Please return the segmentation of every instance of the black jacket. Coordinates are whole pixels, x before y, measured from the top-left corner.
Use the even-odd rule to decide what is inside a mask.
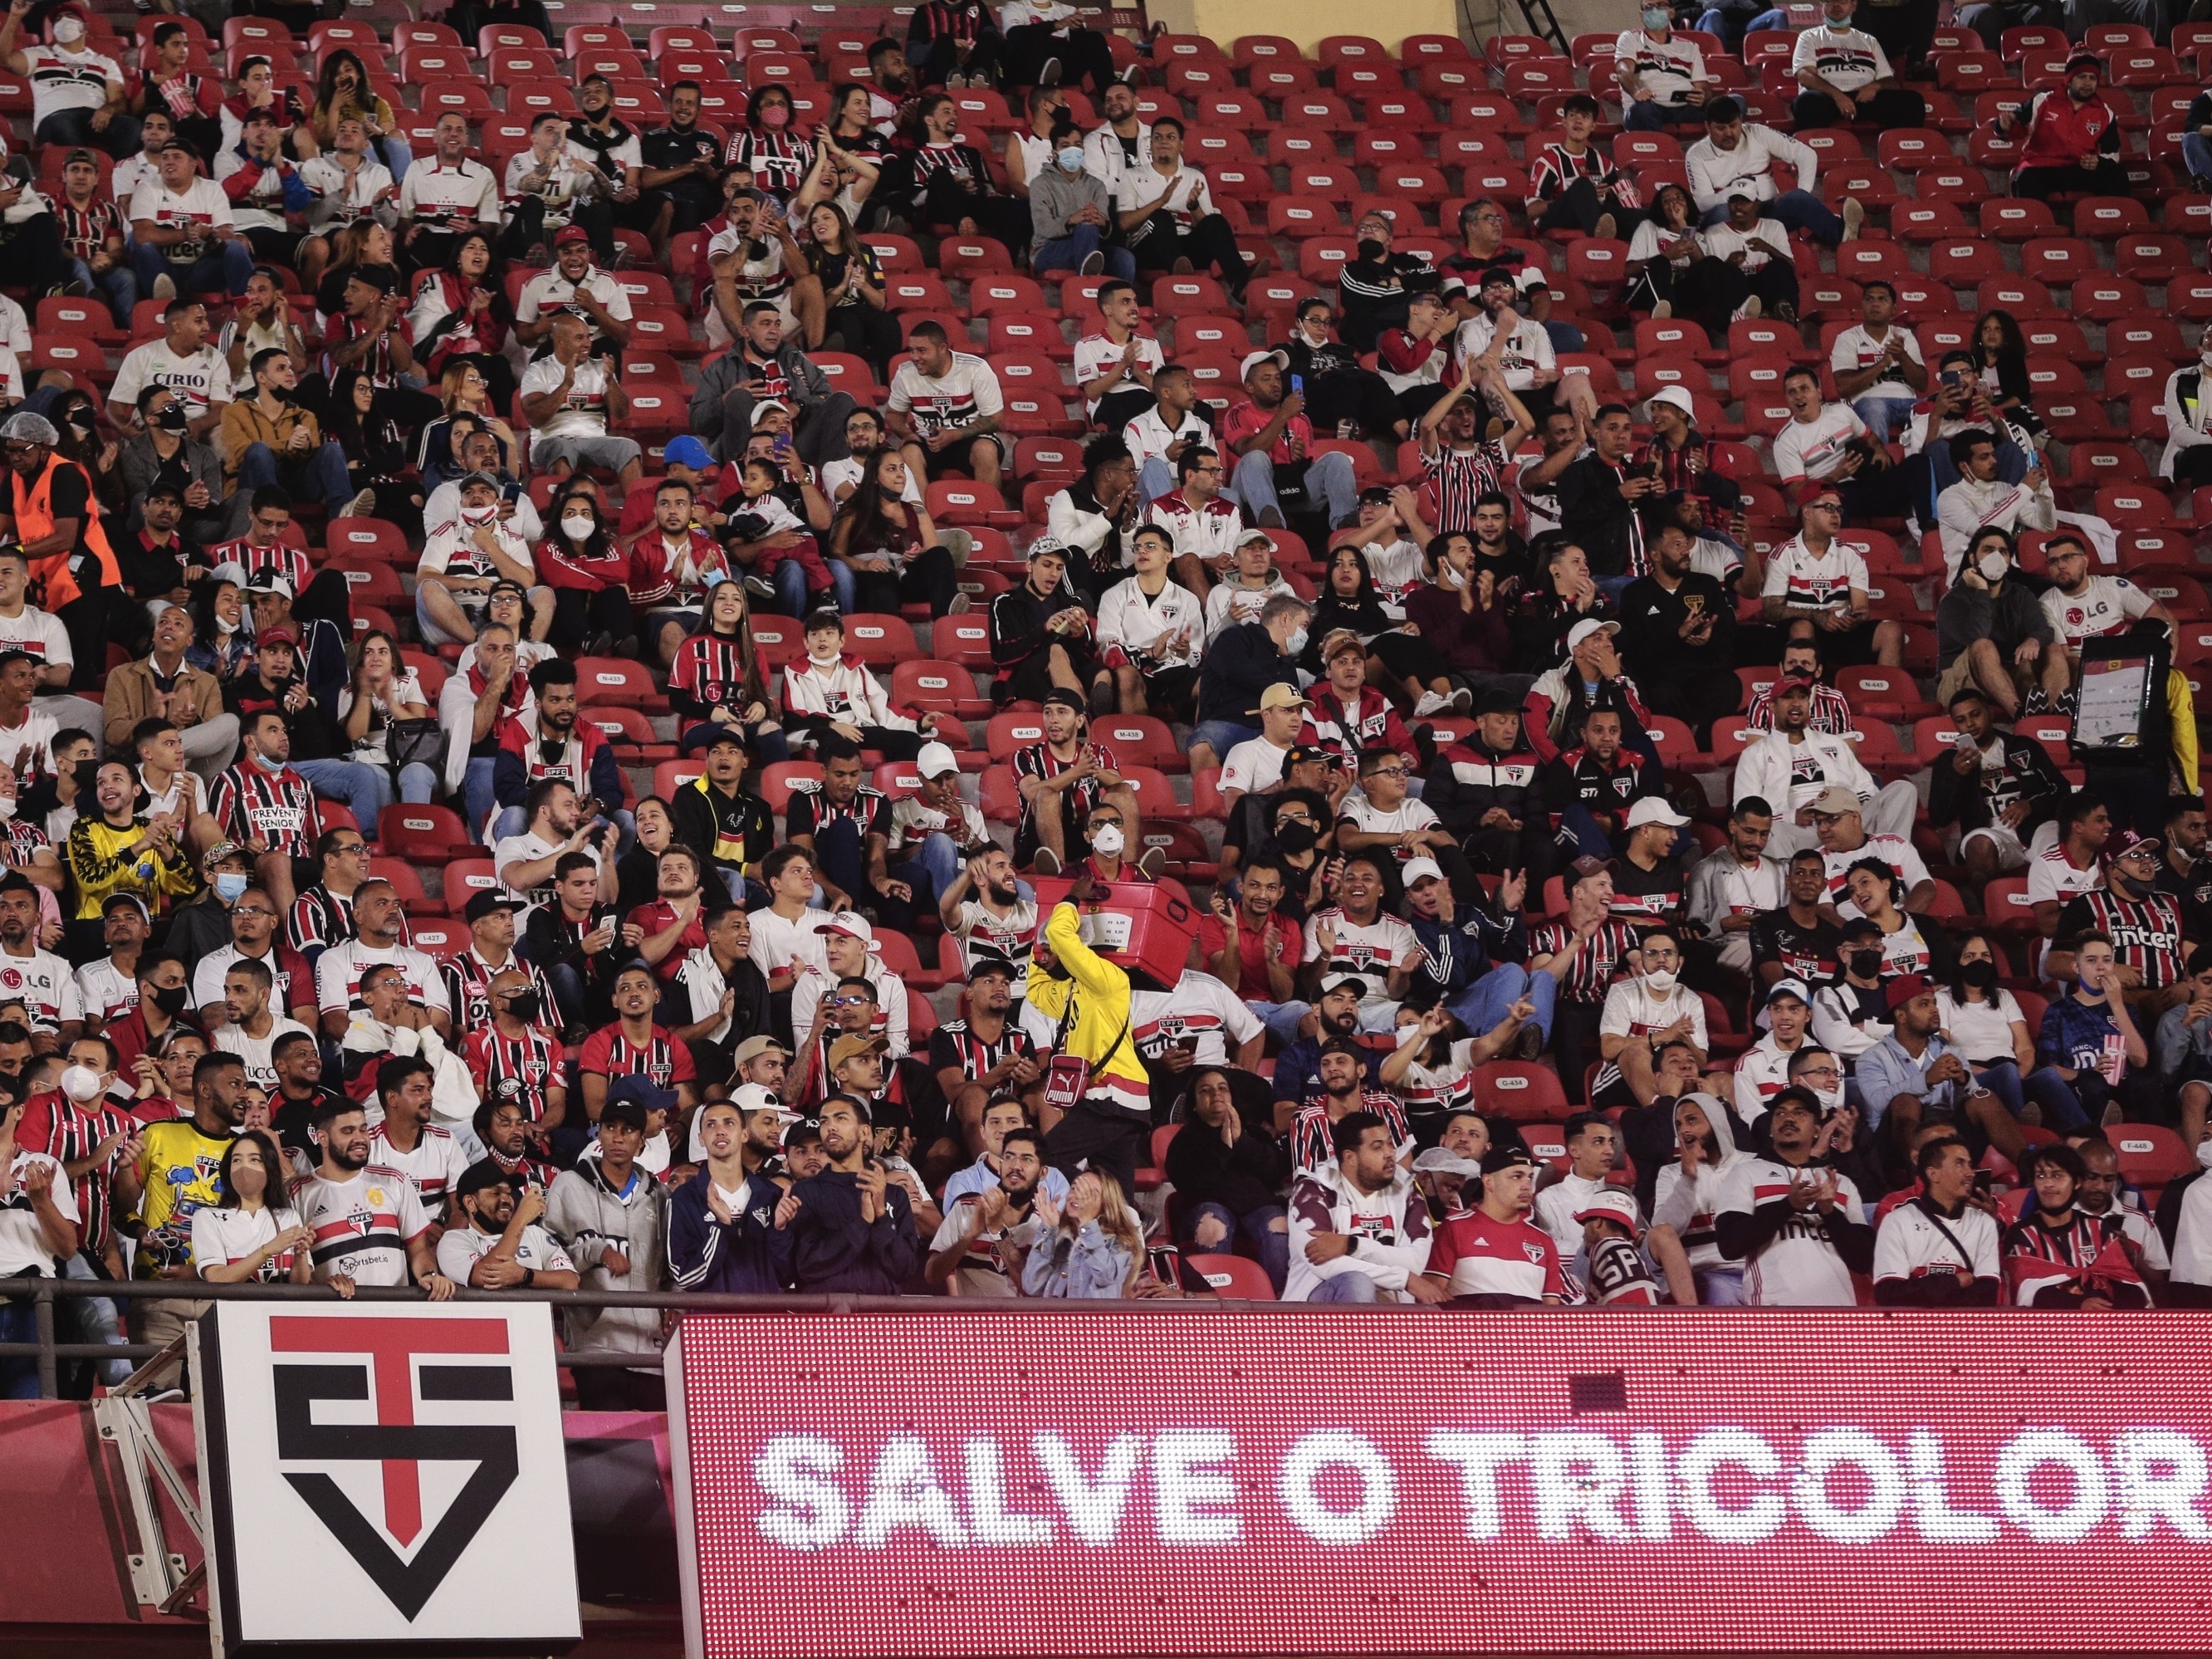
[[[1422,798],[1453,836],[1462,839],[1474,831],[1492,807],[1501,807],[1526,827],[1541,825],[1547,809],[1541,781],[1541,762],[1524,743],[1510,753],[1500,754],[1491,750],[1479,734],[1471,734],[1467,742],[1442,750],[1431,769]]]
[[[849,1172],[830,1170],[796,1183],[791,1190],[800,1201],[800,1211],[790,1224],[792,1287],[802,1293],[840,1292],[893,1296],[920,1270],[921,1255],[908,1194],[896,1181],[886,1185],[886,1211],[872,1223],[862,1222],[856,1177]]]
[[[1680,672],[1734,671],[1735,599],[1717,580],[1694,570],[1686,574],[1671,593],[1652,576],[1642,577],[1624,590],[1618,601],[1622,628],[1618,644],[1631,676],[1647,684],[1663,685]],[[1694,607],[1713,617],[1714,623],[1705,645],[1692,647],[1679,633]]]
[[[1290,1174],[1289,1157],[1282,1143],[1257,1124],[1247,1124],[1234,1147],[1224,1145],[1220,1133],[1194,1120],[1187,1123],[1170,1143],[1165,1158],[1166,1177],[1186,1204],[1219,1203],[1239,1218],[1259,1208],[1284,1203]]]
[[[1197,721],[1224,720],[1242,726],[1257,726],[1260,697],[1270,685],[1292,678],[1292,663],[1278,647],[1273,637],[1260,622],[1253,621],[1228,628],[1217,635],[1206,651],[1200,672],[1197,703]]]
[[[2039,824],[2053,817],[2070,787],[2041,744],[2014,732],[1997,732],[2003,755],[2002,769],[1994,771],[1981,769],[1964,777],[1956,770],[1948,752],[1934,761],[1929,770],[1930,783],[1929,822],[1938,827],[1956,823],[1963,832],[1988,827],[1998,811],[2023,798],[2029,803],[2029,816],[2017,828],[2024,846]]]
[[[1641,545],[1642,532],[1634,509],[1618,490],[1628,470],[1606,462],[1593,452],[1567,466],[1559,483],[1562,530],[1569,540],[1583,550],[1592,575],[1601,577],[1622,575],[1630,572],[1632,549]]]

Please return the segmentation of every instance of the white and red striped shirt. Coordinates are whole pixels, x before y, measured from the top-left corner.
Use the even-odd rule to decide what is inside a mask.
[[[560,1051],[553,1037],[543,1027],[531,1026],[520,1038],[509,1038],[489,1024],[470,1030],[462,1054],[483,1101],[495,1103],[510,1102],[520,1105],[532,1123],[543,1120],[547,1109],[547,1090],[560,1061]]]
[[[307,780],[288,764],[274,773],[250,761],[229,768],[216,779],[210,793],[209,811],[228,837],[246,847],[258,840],[268,849],[296,859],[308,858],[324,830],[318,798]]]

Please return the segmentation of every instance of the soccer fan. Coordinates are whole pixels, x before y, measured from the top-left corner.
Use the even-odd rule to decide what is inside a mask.
[[[671,1282],[677,1290],[730,1294],[775,1294],[781,1290],[790,1261],[791,1234],[775,1221],[792,1201],[769,1176],[747,1170],[741,1109],[735,1101],[717,1099],[701,1109],[698,1125],[706,1159],[697,1176],[671,1191],[665,1201],[665,1256]],[[630,1102],[629,1109],[642,1121],[643,1110]]]
[[[1444,1281],[1428,1273],[1434,1243],[1427,1206],[1414,1192],[1413,1176],[1399,1162],[1396,1138],[1382,1117],[1359,1109],[1338,1118],[1328,1127],[1330,1156],[1310,1167],[1292,1183],[1288,1208],[1288,1264],[1283,1299],[1295,1302],[1371,1303],[1385,1300],[1437,1304],[1449,1295]]]
[[[2074,896],[2104,885],[2106,851],[2113,833],[2112,815],[2101,799],[2085,789],[2064,799],[2055,822],[2055,832],[2046,842],[2040,836],[2030,859],[2027,897],[2039,932],[2047,941],[2055,935],[2061,910]]]
[[[1448,1216],[1435,1227],[1424,1273],[1433,1286],[1440,1286],[1455,1305],[1493,1310],[1565,1301],[1568,1291],[1564,1270],[1550,1234],[1529,1221],[1536,1171],[1534,1159],[1523,1147],[1494,1146],[1481,1157],[1481,1194],[1474,1208]]]
[[[1998,106],[1991,131],[2007,139],[2025,130],[2011,178],[2014,196],[2043,201],[2057,193],[2126,197],[2131,188],[2121,155],[2120,118],[2100,92],[2102,65],[2094,51],[2078,50],[2066,58],[2063,87],[2045,87],[2022,103]]]
[[[1328,527],[1341,526],[1354,518],[1358,485],[1349,456],[1335,452],[1313,453],[1314,432],[1303,392],[1290,384],[1287,354],[1279,349],[1256,351],[1243,358],[1239,376],[1245,395],[1218,418],[1215,443],[1224,455],[1236,455],[1230,489],[1249,520],[1263,528],[1283,528],[1285,511],[1322,514]]]
[[[1996,1305],[2002,1286],[1998,1224],[1976,1192],[1974,1159],[1966,1141],[1947,1134],[1923,1142],[1914,1158],[1923,1192],[1890,1212],[1879,1225],[1872,1267],[1876,1302],[1884,1306],[1948,1307]]]
[[[1960,832],[1960,855],[1970,878],[1978,886],[2028,868],[2028,845],[2069,795],[2068,785],[2044,746],[2028,737],[1997,726],[1987,695],[1969,685],[1951,696],[1948,709],[1957,736],[1948,753],[1930,766],[1929,822],[1940,828],[1956,825]]]
[[[1736,1162],[1749,1155],[1736,1149],[1735,1121],[1722,1102],[1712,1095],[1692,1091],[1672,1102],[1669,1116],[1674,1159],[1659,1164],[1652,1182],[1652,1231],[1671,1233],[1682,1249],[1692,1275],[1694,1300],[1701,1305],[1740,1305],[1743,1303],[1742,1269],[1721,1254],[1715,1219],[1721,1185]]]
[[[1857,0],[1821,0],[1822,21],[1797,35],[1791,66],[1793,76],[1802,88],[1792,104],[1791,115],[1801,128],[1863,122],[1879,130],[1922,125],[1926,105],[1918,94],[1899,87],[1881,44],[1871,34],[1851,27]]]
[[[1857,1300],[1850,1275],[1871,1267],[1875,1237],[1863,1218],[1859,1193],[1849,1177],[1815,1165],[1814,1150],[1823,1126],[1820,1105],[1809,1090],[1793,1086],[1778,1095],[1767,1115],[1771,1158],[1747,1155],[1726,1170],[1716,1196],[1714,1214],[1717,1242],[1724,1259],[1744,1262],[1744,1301],[1763,1306],[1851,1306]]]
[[[2059,912],[2051,948],[2045,954],[2041,970],[2046,978],[2063,981],[2073,977],[2071,957],[2064,943],[2092,931],[2113,940],[2117,960],[2113,976],[2138,1016],[2153,1024],[2172,1002],[2183,996],[2184,964],[2195,944],[2185,936],[2179,903],[2156,887],[2160,842],[2124,830],[2113,837],[2106,853],[2104,884],[2074,895]]]
[[[2150,1052],[2136,1023],[2121,981],[2113,939],[2090,929],[2076,935],[2074,943],[2075,988],[2047,1004],[2037,1040],[2038,1065],[2053,1067],[2067,1083],[2088,1121],[2106,1127],[2125,1121],[2155,1121],[2160,1116],[2160,1079],[2150,1067]]]
[[[238,1054],[245,1063],[248,1082],[265,1091],[275,1091],[278,1079],[272,1053],[274,1042],[295,1033],[313,1036],[311,1026],[284,1016],[274,1003],[274,978],[267,963],[241,956],[231,963],[222,972],[224,1019],[213,1036],[216,1049]]]
[[[2033,1205],[2003,1232],[2001,1247],[2005,1285],[2014,1304],[2095,1311],[2151,1305],[2137,1255],[2118,1214],[2090,1215],[2076,1205],[2077,1190],[2086,1171],[2081,1155],[2070,1146],[2057,1143],[2037,1147],[2024,1157],[2019,1168],[2033,1194]],[[2175,1257],[2178,1264],[2186,1253],[2178,1235]]]
[[[360,884],[354,896],[351,937],[327,945],[316,963],[318,1003],[325,1034],[341,1036],[351,1014],[364,1008],[360,994],[362,977],[372,965],[389,964],[400,969],[410,1005],[422,1011],[428,1022],[442,1035],[452,1030],[452,1011],[439,968],[432,957],[404,944],[404,919],[401,901],[389,882],[374,877]]]
[[[1773,702],[1775,728],[1746,745],[1739,755],[1729,793],[1735,800],[1757,796],[1778,808],[1769,840],[1778,854],[1790,856],[1820,844],[1819,815],[1850,816],[1869,824],[1874,836],[1903,838],[1918,806],[1918,793],[1907,779],[1878,787],[1845,738],[1812,732],[1810,682],[1790,678],[1776,684]]]
[[[514,1177],[488,1158],[466,1168],[457,1179],[453,1189],[457,1216],[437,1239],[439,1273],[455,1284],[483,1291],[517,1288],[576,1289],[580,1278],[563,1246],[538,1222],[546,1214],[546,1194],[533,1185],[518,1195]]]
[[[612,1000],[616,1020],[592,1033],[584,1043],[577,1066],[586,1118],[595,1124],[613,1079],[633,1074],[644,1075],[658,1088],[675,1091],[680,1105],[689,1111],[698,1100],[696,1068],[689,1048],[654,1018],[662,996],[652,969],[634,961],[618,970],[612,985]]]
[[[946,1186],[944,1219],[933,1237],[924,1277],[951,1295],[1006,1297],[1016,1296],[1028,1255],[1036,1242],[1042,1212],[1039,1202],[1065,1202],[1066,1178],[1042,1163],[1042,1136],[1015,1108],[1000,1128],[999,1144],[989,1155],[988,1177],[955,1194],[951,1182]],[[1048,1186],[1053,1180],[1060,1183],[1057,1194]],[[1003,1112],[1012,1103],[1003,1103],[997,1109]]]
[[[830,1166],[817,1175],[794,1182],[775,1207],[775,1228],[787,1233],[791,1285],[798,1292],[894,1295],[922,1266],[913,1202],[907,1188],[871,1151],[872,1118],[866,1107],[848,1095],[834,1095],[823,1103],[818,1120]]]

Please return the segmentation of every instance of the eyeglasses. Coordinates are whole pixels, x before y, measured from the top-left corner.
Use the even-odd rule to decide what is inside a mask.
[[[366,852],[366,842],[359,842],[352,843],[343,843],[334,846],[332,851],[342,854],[358,854]]]
[[[1366,775],[1402,779],[1407,775],[1403,767],[1394,767],[1383,766],[1376,768]]]
[[[238,917],[264,917],[274,920],[276,914],[274,910],[258,907],[247,907],[240,905],[234,908],[234,916]]]
[[[1800,1068],[1797,1075],[1835,1079],[1841,1076],[1839,1070],[1833,1066],[1808,1066]]]

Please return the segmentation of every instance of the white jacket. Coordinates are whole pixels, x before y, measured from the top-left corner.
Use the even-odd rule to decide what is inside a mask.
[[[1717,1207],[1722,1179],[1745,1154],[1735,1147],[1731,1127],[1724,1115],[1707,1111],[1708,1121],[1721,1154],[1717,1163],[1700,1161],[1694,1176],[1686,1181],[1678,1158],[1661,1167],[1656,1176],[1651,1224],[1672,1226],[1680,1238],[1692,1268],[1723,1268],[1736,1266],[1723,1255],[1717,1244],[1713,1218]]]
[[[1849,788],[1857,794],[1863,805],[1871,801],[1878,792],[1875,783],[1856,756],[1850,742],[1843,738],[1808,732],[1802,742],[1816,754],[1822,776],[1817,782],[1793,782],[1791,763],[1794,748],[1785,733],[1774,732],[1749,744],[1741,751],[1734,777],[1732,801],[1759,794],[1774,806],[1778,817],[1790,817],[1832,785]]]
[[[1206,637],[1204,603],[1194,593],[1170,579],[1149,603],[1133,575],[1117,583],[1101,596],[1094,635],[1101,652],[1115,649],[1151,670],[1196,666]]]
[[[2165,387],[2162,408],[2168,439],[2160,463],[2160,475],[2171,477],[2175,458],[2184,450],[2212,442],[2212,398],[2206,397],[2203,384],[2205,369],[2201,363],[2198,367],[2180,368],[2169,376]],[[2185,403],[2181,389],[2185,378],[2191,382],[2191,392]]]
[[[2057,527],[2055,501],[2048,481],[2039,490],[1997,480],[1984,483],[1963,475],[1939,494],[1936,505],[1940,538],[1945,558],[1947,582],[1957,580],[1958,568],[1975,532],[1984,526],[1995,526],[2017,534],[2021,528],[2047,531]]]
[[[1355,1200],[1346,1191],[1337,1165],[1333,1162],[1297,1177],[1291,1189],[1289,1229],[1290,1266],[1283,1300],[1308,1301],[1322,1280],[1357,1273],[1372,1278],[1380,1291],[1402,1291],[1409,1277],[1425,1269],[1432,1240],[1425,1202],[1415,1193],[1410,1171],[1398,1165],[1389,1187]],[[1316,1232],[1350,1233],[1360,1238],[1356,1250],[1316,1265],[1306,1257],[1306,1246]]]
[[[875,726],[902,731],[919,731],[917,719],[891,705],[885,688],[855,656],[842,656],[830,669],[824,671],[805,658],[787,665],[783,676],[783,707],[787,713],[804,718],[829,719],[864,727]]]
[[[1761,124],[1744,123],[1741,139],[1733,150],[1721,151],[1706,137],[1688,147],[1684,154],[1689,188],[1694,202],[1701,212],[1724,206],[1730,195],[1742,193],[1761,202],[1772,201],[1780,191],[1770,169],[1777,159],[1794,170],[1797,188],[1812,193],[1818,166],[1816,152],[1797,140]]]

